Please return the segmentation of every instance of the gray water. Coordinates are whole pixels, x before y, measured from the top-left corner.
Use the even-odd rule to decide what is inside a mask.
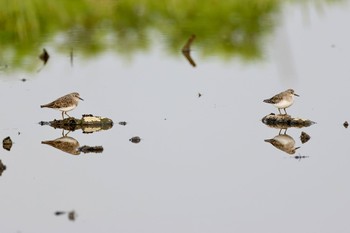
[[[0,178],[1,232],[247,232],[350,232],[348,217],[350,206],[349,166],[350,132],[343,127],[343,122],[349,119],[350,32],[346,25],[350,20],[350,4],[332,5],[322,11],[312,7],[285,5],[280,17],[280,25],[270,36],[265,46],[264,60],[248,63],[235,59],[223,60],[217,56],[202,58],[194,47],[192,55],[198,66],[194,69],[179,52],[179,56],[169,56],[161,46],[163,38],[155,37],[152,50],[136,53],[129,60],[108,51],[99,56],[87,59],[77,55],[72,67],[68,56],[50,48],[50,43],[45,47],[50,53],[50,60],[40,72],[0,72],[0,96],[2,103],[0,137],[10,136],[14,143],[11,151],[1,150],[0,159],[7,167]],[[84,99],[70,115],[79,118],[83,113],[111,118],[115,123],[112,129],[84,135],[81,131],[70,132],[69,136],[75,138],[82,145],[103,146],[103,153],[72,155],[40,143],[62,137],[62,130],[41,126],[37,122],[59,119],[62,113],[49,109],[40,109],[40,105],[77,90]],[[278,129],[269,128],[261,122],[261,118],[277,109],[261,101],[289,88],[293,88],[300,96],[287,111],[290,115],[309,119],[318,123],[307,128],[287,130],[300,147],[294,156],[308,156],[299,160],[263,141],[278,135]],[[74,222],[63,216],[55,216],[54,211],[76,211],[77,217]],[[302,144],[299,138],[302,130],[312,136],[309,142]],[[135,135],[141,137],[141,143],[135,144],[128,140]],[[127,121],[127,126],[118,125],[119,121]]]

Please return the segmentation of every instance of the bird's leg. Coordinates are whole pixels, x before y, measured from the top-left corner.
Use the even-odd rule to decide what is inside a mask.
[[[64,129],[63,128],[62,135],[63,137],[67,137],[67,135],[72,131],[68,131],[67,133],[64,133]]]
[[[286,111],[286,107],[285,109],[284,107],[285,115],[288,115]]]
[[[71,116],[68,115],[67,112],[63,112],[70,118]]]
[[[281,115],[282,115],[280,109],[278,107],[278,110],[280,114]]]
[[[285,135],[287,131],[288,128],[285,129],[281,128],[279,132],[279,135],[282,135],[282,131],[284,130],[283,135]]]
[[[62,117],[64,120],[64,112],[62,110]]]

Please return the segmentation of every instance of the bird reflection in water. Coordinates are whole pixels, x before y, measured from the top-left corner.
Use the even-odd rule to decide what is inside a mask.
[[[289,135],[285,133],[283,134],[279,134],[274,137],[275,138],[270,139],[266,139],[263,141],[268,142],[278,149],[283,151],[291,155],[295,154],[296,150],[300,148],[301,147],[295,147],[295,140]]]
[[[79,155],[80,153],[79,149],[78,149],[80,145],[78,141],[75,138],[67,136],[67,135],[69,132],[67,134],[62,136],[62,137],[52,140],[43,141],[40,143],[45,144],[46,144],[51,146],[64,152],[74,155]]]
[[[85,154],[88,153],[102,153],[103,151],[103,147],[101,146],[89,146],[85,145],[80,147],[79,143],[75,138],[67,136],[70,132],[69,130],[65,135],[63,129],[62,133],[62,137],[52,140],[43,141],[40,143],[49,145],[64,152],[74,155],[79,155],[81,152]]]

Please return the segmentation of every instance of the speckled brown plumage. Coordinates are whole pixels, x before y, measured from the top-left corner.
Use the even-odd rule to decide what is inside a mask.
[[[281,114],[281,113],[280,109],[284,109],[285,113],[286,114],[287,114],[286,109],[292,105],[294,101],[294,96],[300,96],[296,94],[293,89],[289,89],[285,91],[277,94],[274,96],[268,99],[263,100],[263,102],[271,104],[278,108],[279,113]]]
[[[65,114],[69,117],[70,117],[67,113],[67,112],[72,110],[76,107],[77,107],[79,100],[83,100],[77,92],[73,92],[73,93],[68,94],[57,99],[47,104],[41,105],[41,108],[46,108],[44,107],[55,109],[62,111],[62,117],[64,120],[64,114]]]
[[[80,153],[80,151],[78,149],[79,145],[80,146],[78,141],[75,139],[71,137],[65,136],[53,140],[43,141],[40,143],[45,144],[46,144],[65,152],[74,155],[79,155]]]

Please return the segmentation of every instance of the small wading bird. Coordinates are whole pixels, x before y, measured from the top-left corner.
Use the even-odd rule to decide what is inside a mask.
[[[79,100],[83,100],[77,92],[73,92],[73,93],[68,94],[59,98],[52,102],[44,105],[39,106],[42,108],[44,108],[45,107],[55,109],[62,111],[62,117],[64,120],[64,114],[66,114],[69,118],[70,116],[66,113],[76,108],[78,104]]]
[[[287,114],[286,109],[292,105],[294,101],[294,96],[299,96],[298,94],[294,93],[294,91],[293,89],[289,89],[285,91],[278,94],[277,94],[269,99],[265,99],[263,102],[272,104],[277,108],[278,108],[279,113],[281,114],[281,113],[280,109],[284,109],[285,113],[286,114]]]
[[[191,36],[188,40],[186,44],[183,46],[182,51],[183,54],[193,67],[196,67],[196,63],[195,63],[190,54],[191,50],[191,45],[194,40],[196,36],[195,35],[191,35]]]

